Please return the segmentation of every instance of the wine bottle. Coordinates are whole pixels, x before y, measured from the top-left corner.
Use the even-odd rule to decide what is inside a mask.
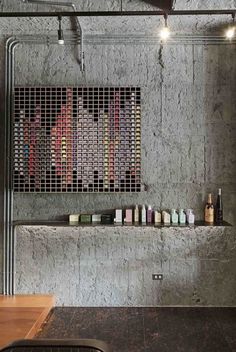
[[[222,193],[220,188],[218,191],[218,193],[217,200],[215,210],[215,220],[217,224],[222,224],[223,222],[223,210],[222,197]]]
[[[212,195],[210,194],[208,194],[208,198],[205,208],[205,222],[208,223],[214,223],[214,206],[212,200]]]

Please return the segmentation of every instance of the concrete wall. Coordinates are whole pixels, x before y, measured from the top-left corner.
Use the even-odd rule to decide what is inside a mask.
[[[167,305],[236,306],[236,287],[235,269],[236,265],[236,241],[235,234],[228,228],[210,228],[206,231],[205,227],[191,228],[163,228],[109,227],[92,227],[76,228],[19,226],[17,230],[17,257],[16,288],[18,293],[47,292],[56,293],[57,305],[82,306],[146,306]],[[164,273],[163,281],[153,281],[151,276],[156,273]]]
[[[85,35],[86,76],[82,75],[76,61],[76,49],[68,46],[19,46],[16,50],[16,84],[33,84],[139,85],[142,89],[142,179],[148,190],[139,194],[104,195],[82,194],[74,194],[32,195],[16,194],[14,198],[14,216],[16,220],[43,219],[64,219],[67,213],[93,211],[104,210],[122,206],[147,203],[159,208],[193,207],[199,220],[203,217],[203,207],[208,191],[216,192],[218,187],[222,187],[224,196],[225,219],[236,225],[236,180],[236,161],[235,157],[236,137],[235,112],[236,84],[235,45],[211,45],[179,44],[162,46],[157,42],[153,42],[153,35],[163,23],[162,19],[149,18],[95,19],[88,18],[81,20]],[[4,51],[4,39],[12,34],[56,33],[57,24],[55,19],[2,19],[0,26],[1,43],[0,47],[1,83],[1,101],[3,97]],[[220,33],[230,20],[229,16],[212,17],[170,18],[169,25],[180,33]],[[236,8],[236,1],[189,1],[179,0],[176,5],[177,9],[204,8]],[[103,9],[118,10],[121,3],[117,1],[76,1],[79,10],[83,2],[83,9]],[[0,1],[0,9],[8,11],[19,10],[49,10],[39,6],[22,4],[17,0]],[[147,9],[149,5],[143,5],[138,1],[128,1],[122,1],[126,9]],[[162,300],[163,304],[176,304],[180,301],[173,294],[172,299]],[[70,32],[71,22],[63,19],[63,26]],[[24,287],[29,287],[31,279],[26,272],[23,280],[29,280]],[[221,272],[223,277],[229,272],[225,269]],[[229,230],[235,236],[235,226]],[[227,304],[227,301],[219,300],[218,304]],[[133,303],[138,302],[137,298],[133,298]],[[74,299],[66,304],[75,303]],[[210,303],[202,298],[201,302]],[[19,286],[19,290],[23,291],[23,286]],[[184,304],[190,304],[187,298]],[[143,39],[143,32],[148,35]],[[60,302],[67,302],[65,297]],[[229,297],[228,304],[233,304]],[[229,293],[233,287],[228,286]],[[218,305],[216,299],[212,304]]]

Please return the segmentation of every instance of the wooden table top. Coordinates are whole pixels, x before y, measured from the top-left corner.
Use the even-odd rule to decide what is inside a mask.
[[[51,295],[24,295],[6,296],[0,295],[0,348],[18,339],[33,338],[38,331],[45,320],[50,311],[55,305],[55,297]]]

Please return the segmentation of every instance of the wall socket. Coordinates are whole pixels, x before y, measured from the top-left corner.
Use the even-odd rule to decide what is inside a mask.
[[[152,280],[159,280],[159,281],[163,280],[163,274],[152,274]]]

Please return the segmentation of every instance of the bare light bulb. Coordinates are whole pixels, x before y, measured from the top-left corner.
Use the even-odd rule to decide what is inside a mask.
[[[166,40],[168,39],[170,35],[170,31],[168,27],[166,26],[162,28],[160,32],[160,37],[162,40]]]
[[[228,39],[232,39],[235,35],[235,27],[233,27],[229,28],[226,32],[226,38]]]
[[[64,45],[64,38],[62,30],[58,30],[58,44],[63,45]]]

